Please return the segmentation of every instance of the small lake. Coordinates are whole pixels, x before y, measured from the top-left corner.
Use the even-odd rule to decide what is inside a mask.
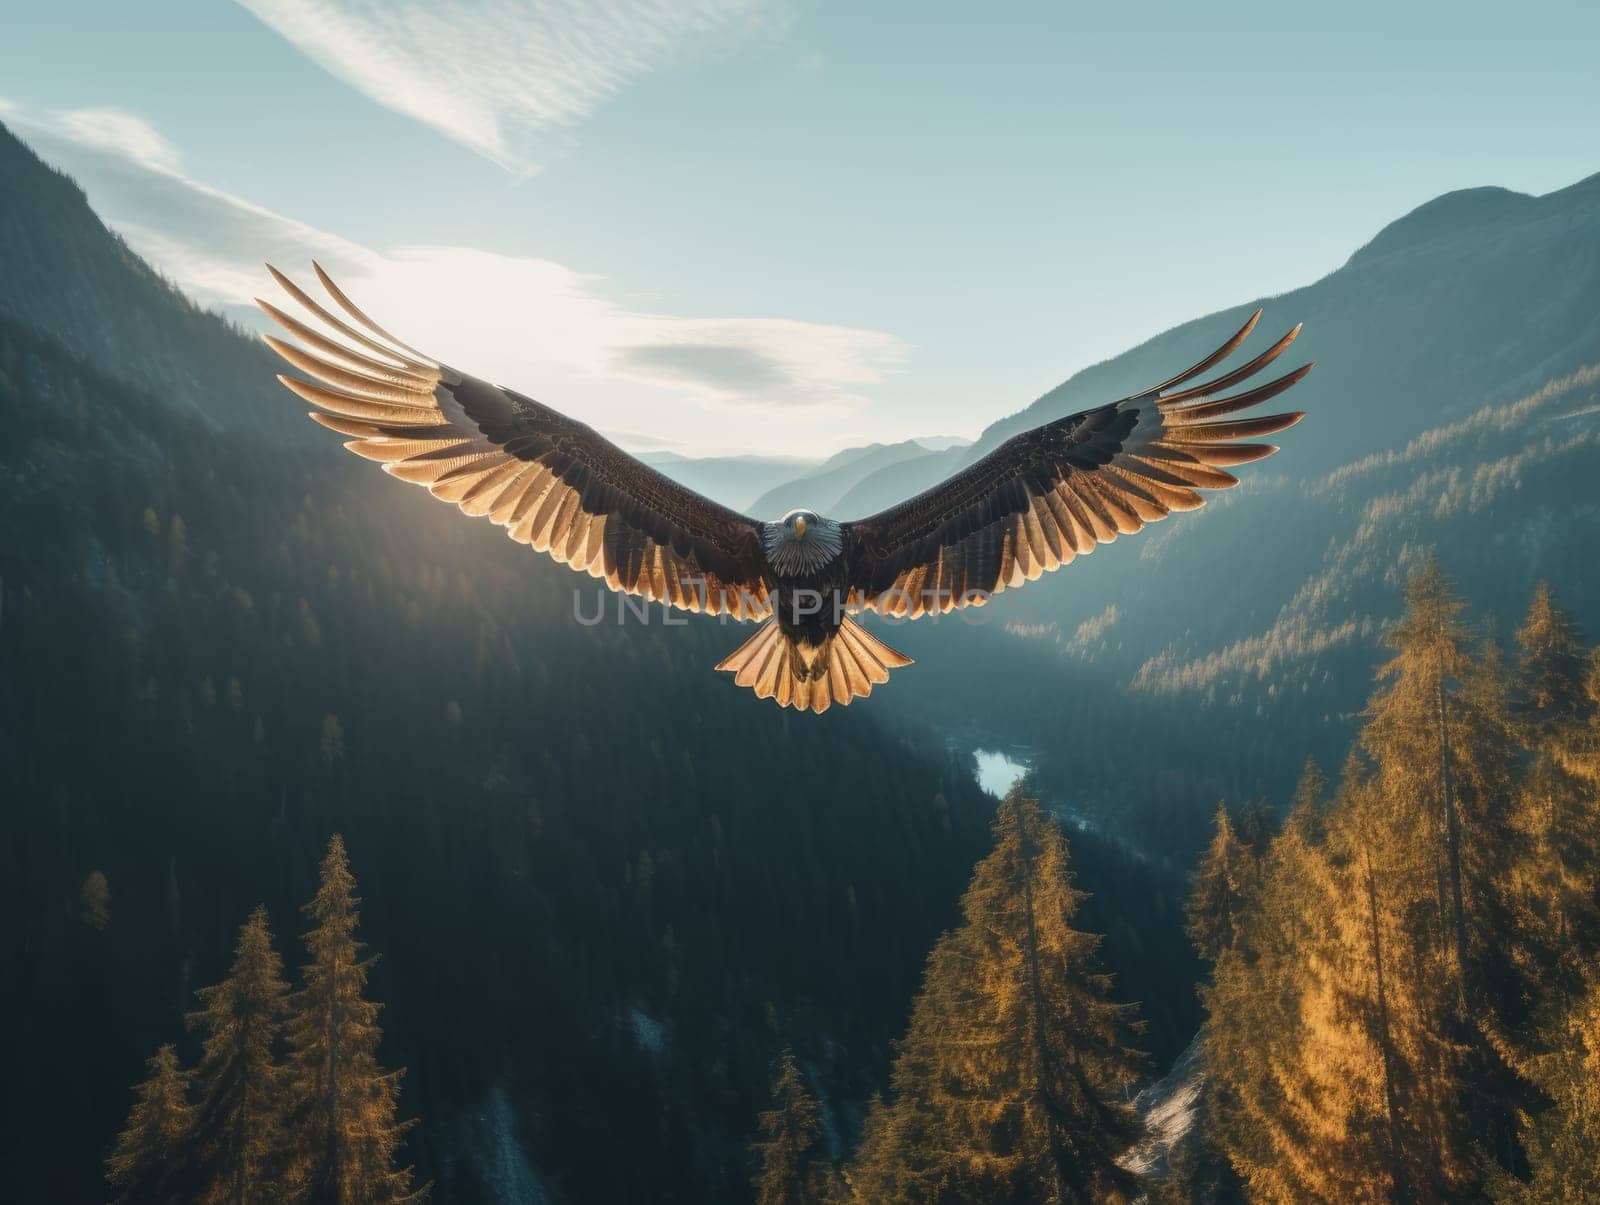
[[[1027,773],[1030,767],[1013,753],[981,749],[973,751],[976,762],[976,777],[979,784],[986,792],[997,798],[1003,798],[1018,779]]]

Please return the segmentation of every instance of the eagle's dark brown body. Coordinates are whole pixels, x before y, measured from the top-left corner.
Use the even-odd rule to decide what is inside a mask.
[[[261,306],[300,343],[267,338],[281,356],[316,380],[280,379],[317,408],[310,417],[350,438],[345,446],[472,515],[487,517],[517,539],[620,590],[687,610],[767,622],[719,666],[762,697],[816,712],[865,694],[907,660],[850,618],[864,609],[905,619],[975,605],[1175,511],[1197,509],[1205,491],[1237,484],[1230,470],[1277,450],[1255,440],[1293,425],[1300,413],[1230,418],[1289,389],[1311,369],[1309,364],[1252,389],[1226,394],[1273,362],[1296,338],[1298,326],[1254,359],[1199,385],[1187,384],[1231,356],[1257,325],[1259,311],[1231,338],[1199,363],[1148,391],[1024,431],[916,498],[864,519],[757,522],[679,485],[573,419],[527,396],[459,372],[395,339],[362,314],[318,267],[317,274],[343,319],[273,269],[273,276],[311,319],[305,322],[264,301]]]

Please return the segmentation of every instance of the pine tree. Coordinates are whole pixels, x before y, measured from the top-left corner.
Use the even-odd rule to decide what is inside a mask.
[[[188,1024],[204,1032],[203,1056],[194,1076],[199,1094],[190,1171],[195,1185],[193,1200],[232,1205],[280,1200],[276,1163],[283,1147],[282,1101],[283,1073],[275,1055],[288,989],[281,976],[281,960],[273,948],[265,907],[258,907],[241,928],[229,978],[197,993],[204,1007],[188,1016]]]
[[[108,1179],[118,1193],[117,1202],[156,1202],[170,1199],[169,1186],[193,1127],[196,1111],[189,1101],[190,1074],[181,1069],[173,1045],[165,1043],[148,1062],[150,1076],[135,1089],[136,1101],[111,1156],[107,1159]]]
[[[1326,1112],[1343,1139],[1322,1168],[1339,1195],[1357,1199],[1370,1190],[1388,1200],[1427,1200],[1472,1194],[1482,1178],[1468,1086],[1478,1067],[1470,1043],[1475,1037],[1461,1022],[1454,951],[1440,939],[1437,913],[1437,854],[1408,840],[1407,824],[1416,818],[1385,793],[1382,772],[1347,788],[1329,828],[1325,913],[1335,925],[1321,958],[1316,958],[1310,1017],[1318,1038],[1309,1046],[1305,1082],[1333,1106]]]
[[[1487,991],[1498,1006],[1517,993],[1514,985],[1473,974],[1482,959],[1500,956],[1508,943],[1507,890],[1519,848],[1512,822],[1511,764],[1513,744],[1506,688],[1493,645],[1484,648],[1484,661],[1474,660],[1470,637],[1459,617],[1464,606],[1435,559],[1410,580],[1406,615],[1388,637],[1397,654],[1379,673],[1387,685],[1373,697],[1360,741],[1375,766],[1374,786],[1392,807],[1387,828],[1397,840],[1427,844],[1433,857],[1434,900],[1426,909],[1457,996],[1457,1013],[1466,1018],[1473,991]]]
[[[1519,718],[1533,754],[1521,787],[1516,823],[1528,853],[1518,883],[1519,922],[1530,938],[1523,968],[1525,980],[1538,986],[1543,1006],[1564,1010],[1582,987],[1579,962],[1570,956],[1572,947],[1600,948],[1600,812],[1594,784],[1577,771],[1593,709],[1585,684],[1589,660],[1574,623],[1554,602],[1547,585],[1541,584],[1517,637],[1521,651],[1516,691]]]
[[[1271,1143],[1284,1146],[1289,1136],[1273,1131],[1285,1121],[1273,1069],[1291,1057],[1297,1002],[1284,984],[1299,967],[1307,939],[1304,896],[1307,867],[1323,831],[1322,799],[1327,782],[1314,760],[1307,760],[1284,830],[1267,838],[1259,854],[1248,843],[1226,839],[1227,813],[1219,808],[1216,835],[1195,876],[1188,905],[1189,933],[1201,955],[1213,965],[1213,978],[1200,992],[1213,1016],[1201,1035],[1201,1057],[1208,1070],[1199,1104],[1203,1122],[1197,1129],[1197,1140],[1173,1165],[1172,1199],[1234,1200],[1243,1193],[1240,1168],[1272,1162]],[[1248,1158],[1244,1148],[1254,1142],[1266,1147]],[[1287,1040],[1292,1047],[1281,1056],[1271,1048]],[[1246,866],[1247,874],[1221,868]]]
[[[1260,901],[1248,911],[1242,940],[1221,955],[1203,995],[1209,1012],[1204,1051],[1208,1075],[1207,1130],[1257,1201],[1424,1200],[1473,1190],[1477,1172],[1469,1133],[1457,1107],[1463,1076],[1462,1051],[1447,1037],[1455,993],[1431,926],[1418,939],[1410,925],[1416,899],[1432,900],[1435,886],[1432,850],[1396,839],[1384,822],[1393,809],[1354,762],[1326,819],[1326,840],[1310,840],[1307,825],[1291,822],[1275,840],[1264,863]]]
[[[1516,638],[1520,652],[1517,680],[1517,702],[1519,715],[1541,736],[1570,724],[1586,711],[1589,702],[1584,684],[1589,662],[1577,627],[1570,615],[1556,605],[1547,582],[1541,581]]]
[[[1513,905],[1527,866],[1512,777],[1515,744],[1507,681],[1492,645],[1475,654],[1459,617],[1462,607],[1435,563],[1410,583],[1407,614],[1390,637],[1396,650],[1376,694],[1331,809],[1320,808],[1321,784],[1308,774],[1289,820],[1265,861],[1258,904],[1247,911],[1240,948],[1221,954],[1206,992],[1210,1128],[1255,1200],[1455,1200],[1481,1194],[1494,1161],[1516,1166],[1513,1121],[1533,1100],[1512,1067],[1528,1030],[1526,952],[1531,946]]]
[[[1186,909],[1188,933],[1202,959],[1214,964],[1222,951],[1231,948],[1238,938],[1255,874],[1254,858],[1250,850],[1236,835],[1225,804],[1219,804],[1214,819],[1215,832],[1209,848],[1191,877],[1191,890]]]
[[[1249,1187],[1252,1198],[1268,1201],[1308,1200],[1317,1167],[1311,1157],[1323,1136],[1316,1133],[1318,1096],[1304,1093],[1301,1061],[1305,1054],[1307,999],[1314,978],[1307,974],[1311,959],[1324,940],[1320,918],[1328,906],[1328,873],[1323,852],[1301,824],[1291,823],[1274,839],[1263,861],[1259,894],[1243,915],[1239,941],[1219,951],[1210,983],[1201,988],[1208,1015],[1203,1050],[1206,1072],[1205,1133]]]
[[[772,1086],[773,1108],[759,1115],[760,1139],[753,1145],[760,1162],[754,1181],[757,1205],[818,1205],[826,1199],[827,1173],[821,1157],[822,1125],[819,1105],[808,1089],[792,1050],[786,1048],[777,1063]]]
[[[1327,777],[1313,757],[1308,757],[1290,805],[1288,824],[1301,828],[1303,836],[1310,840],[1320,841],[1324,831],[1324,801],[1329,785]]]
[[[289,1051],[286,1069],[289,1141],[288,1190],[296,1199],[349,1205],[410,1200],[423,1194],[413,1190],[411,1169],[395,1167],[402,1135],[415,1123],[394,1121],[402,1072],[385,1072],[375,1058],[382,1035],[376,1021],[380,1006],[363,998],[372,959],[360,956],[365,945],[354,937],[359,920],[355,884],[341,836],[334,834],[322,864],[320,888],[305,910],[315,923],[305,938],[310,959],[303,971],[304,985],[292,998],[286,1033]]]
[[[1567,769],[1548,747],[1539,751],[1526,770],[1520,790],[1517,820],[1527,852],[1516,881],[1518,914],[1517,923],[1525,938],[1516,951],[1521,977],[1527,984],[1535,1007],[1564,1007],[1582,987],[1583,964],[1572,956],[1575,951],[1600,949],[1600,805],[1595,786]]]
[[[962,902],[964,924],[941,938],[930,956],[910,1027],[892,1073],[893,1103],[872,1120],[851,1178],[858,1198],[871,1201],[959,1201],[1100,1202],[1132,1199],[1138,1181],[1118,1163],[1140,1134],[1138,1118],[1120,1099],[1141,1069],[1129,1007],[1109,1000],[1110,978],[1094,969],[1099,939],[1070,927],[1084,894],[1072,888],[1065,837],[1037,803],[1014,789],[996,813],[993,851],[978,864]]]

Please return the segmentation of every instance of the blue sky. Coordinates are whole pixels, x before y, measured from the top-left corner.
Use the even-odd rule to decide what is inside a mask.
[[[170,275],[209,304],[230,307],[267,288],[259,261],[323,257],[368,309],[413,344],[535,394],[641,446],[656,439],[688,451],[816,451],[913,435],[973,434],[1078,369],[1189,317],[1306,282],[1332,269],[1385,223],[1442,191],[1487,183],[1542,193],[1600,171],[1600,5],[1575,3],[1092,5],[805,4],[788,0],[241,0],[146,0],[138,5],[59,0],[0,15],[0,119],[82,180],[103,215]]]

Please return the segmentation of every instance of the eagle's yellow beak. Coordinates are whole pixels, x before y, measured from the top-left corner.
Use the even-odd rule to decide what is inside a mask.
[[[806,521],[803,516],[796,516],[794,523],[796,538],[803,538],[806,530]]]

